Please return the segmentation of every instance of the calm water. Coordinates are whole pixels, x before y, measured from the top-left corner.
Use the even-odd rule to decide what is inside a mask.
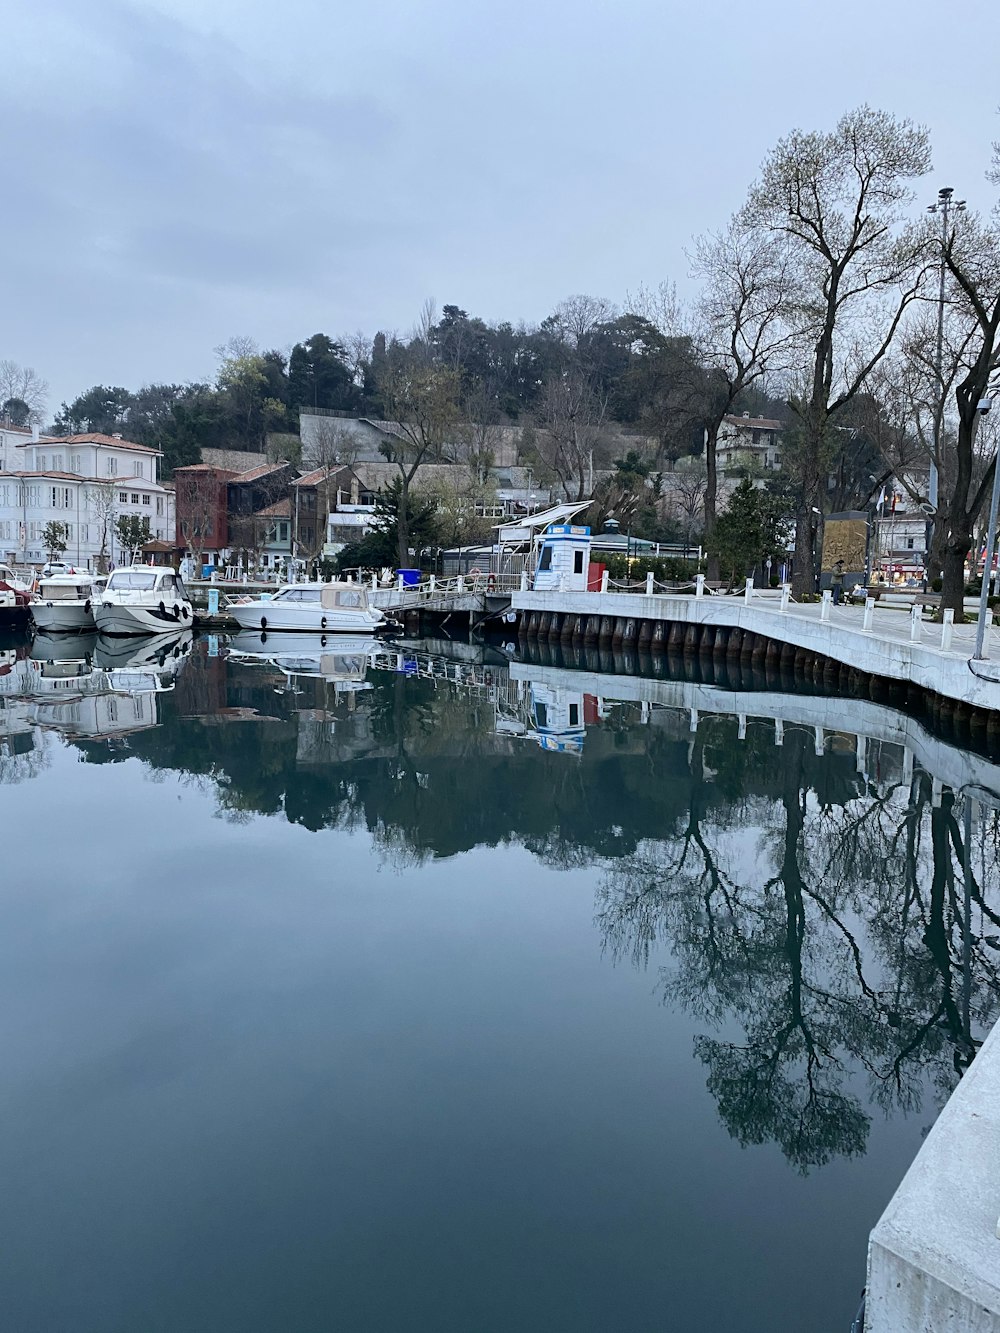
[[[22,1333],[245,1333],[306,1330],[527,1331],[730,1329],[752,1333],[847,1333],[863,1281],[866,1237],[997,1009],[999,925],[991,764],[910,729],[889,708],[774,693],[735,696],[689,683],[590,676],[543,665],[445,661],[410,652],[376,659],[317,656],[294,673],[212,642],[147,665],[118,655],[54,667],[10,642],[0,657],[0,778],[5,840],[0,906],[3,1132],[0,1142],[3,1326]],[[960,785],[977,783],[970,841]]]

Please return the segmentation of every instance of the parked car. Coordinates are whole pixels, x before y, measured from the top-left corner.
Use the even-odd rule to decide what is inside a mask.
[[[59,575],[74,574],[77,572],[74,566],[69,563],[61,561],[52,561],[46,563],[41,572],[43,577],[50,577],[54,575]]]

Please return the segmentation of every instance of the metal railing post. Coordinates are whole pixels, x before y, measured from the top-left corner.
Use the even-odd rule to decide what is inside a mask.
[[[607,569],[603,570],[601,578],[601,592],[606,593],[608,589],[609,574]]]
[[[432,595],[435,591],[436,587],[436,575],[432,572],[429,577],[429,590]]]
[[[989,639],[994,617],[992,610],[987,610],[983,619],[982,641],[982,645],[979,651],[980,660],[988,660],[990,655],[989,648]]]
[[[754,585],[752,577],[745,580],[744,600],[746,604],[749,604],[752,598]]]
[[[647,572],[646,579],[646,595],[651,596],[654,590],[653,586],[654,582],[654,576],[652,572]]]
[[[528,578],[527,571],[523,570],[520,575],[520,591],[525,593],[528,589]]]
[[[867,597],[865,601],[862,628],[863,632],[871,632],[872,628],[873,613],[875,606],[875,599]]]
[[[950,651],[952,640],[954,621],[954,612],[952,608],[948,608],[943,611],[941,634],[941,641],[940,646],[942,651]]]
[[[403,588],[403,576],[400,572],[397,575],[397,591],[401,592]]]
[[[704,596],[705,575],[699,573],[696,575],[695,582],[695,597],[700,598]]]
[[[917,602],[911,608],[911,617],[910,638],[911,642],[918,642],[921,636],[922,624],[921,616],[922,608]]]
[[[791,585],[785,582],[782,586],[780,609],[780,613],[787,613],[791,590]]]
[[[458,574],[457,581],[456,591],[460,594],[464,593],[465,589],[465,580],[463,574]]]
[[[830,590],[823,590],[821,597],[821,603],[820,618],[821,622],[828,622],[830,618],[830,610],[832,603],[832,595]]]

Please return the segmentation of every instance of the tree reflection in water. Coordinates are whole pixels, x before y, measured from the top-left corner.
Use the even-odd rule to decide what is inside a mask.
[[[933,781],[924,772],[879,790],[869,782],[844,802],[823,801],[810,784],[810,736],[802,729],[785,732],[779,797],[764,808],[754,801],[721,810],[706,801],[707,776],[725,753],[726,734],[716,721],[714,746],[704,723],[690,749],[691,799],[687,821],[676,837],[648,843],[634,856],[609,868],[598,903],[598,923],[609,952],[645,967],[657,940],[669,946],[674,961],[660,970],[662,999],[682,1004],[713,1028],[739,1022],[742,1041],[701,1034],[694,1042],[725,1125],[743,1145],[774,1141],[800,1171],[865,1150],[870,1120],[851,1084],[862,1070],[873,1102],[885,1109],[917,1110],[928,1078],[945,1097],[975,1054],[979,1036],[997,1015],[999,919],[987,899],[996,900],[996,814],[973,821],[973,804],[944,789],[932,804]],[[959,806],[969,807],[964,832],[958,817]]]
[[[942,1101],[969,1063],[998,1009],[1000,942],[996,862],[997,814],[902,762],[900,746],[875,746],[859,766],[846,736],[817,753],[812,728],[758,719],[743,732],[731,715],[703,715],[694,726],[679,708],[592,700],[585,742],[573,754],[547,753],[531,742],[531,690],[500,667],[433,679],[371,669],[363,692],[339,693],[321,679],[288,680],[274,670],[200,654],[186,661],[173,694],[160,698],[157,725],[116,742],[76,741],[91,763],[138,757],[154,772],[172,770],[213,793],[221,817],[238,821],[265,813],[314,829],[345,827],[367,835],[383,864],[399,867],[480,847],[519,843],[548,865],[602,870],[595,914],[603,947],[614,959],[658,969],[660,998],[691,1012],[704,1030],[694,1041],[723,1123],[743,1145],[774,1141],[799,1170],[865,1151],[872,1109],[917,1111],[929,1085]],[[544,688],[573,692],[572,672],[556,672]],[[588,696],[578,695],[575,717],[585,716]],[[28,731],[17,746],[31,751]]]

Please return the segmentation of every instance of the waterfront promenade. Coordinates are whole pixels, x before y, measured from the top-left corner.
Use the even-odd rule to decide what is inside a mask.
[[[877,603],[833,606],[828,600],[800,605],[778,591],[750,589],[745,596],[695,596],[664,593],[525,591],[512,593],[512,608],[521,618],[548,615],[594,617],[623,623],[618,631],[624,642],[642,645],[643,621],[708,629],[739,630],[890,680],[909,684],[975,708],[1000,711],[1000,635],[991,626],[986,635],[986,661],[973,660],[977,623],[939,625],[921,615],[919,608],[882,607]]]

